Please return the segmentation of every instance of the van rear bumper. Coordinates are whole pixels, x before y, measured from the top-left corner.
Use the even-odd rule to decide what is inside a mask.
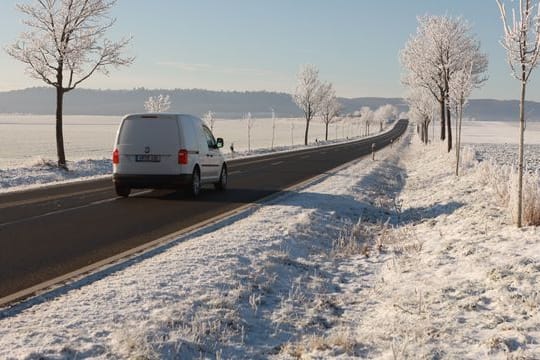
[[[113,174],[113,182],[118,185],[125,186],[132,188],[176,188],[191,184],[191,174],[169,175],[139,175]]]

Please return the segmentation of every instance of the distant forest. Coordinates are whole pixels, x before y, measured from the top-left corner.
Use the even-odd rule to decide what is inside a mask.
[[[77,89],[66,94],[64,104],[64,114],[69,115],[121,115],[129,113],[144,112],[144,102],[151,96],[162,94],[170,96],[171,105],[170,112],[188,113],[201,116],[211,109],[219,118],[237,118],[250,111],[254,117],[269,117],[273,108],[279,117],[302,116],[289,94],[263,91],[215,91],[196,89],[154,90],[138,88],[130,90],[107,90]],[[0,93],[0,113],[54,114],[55,110],[55,93],[53,88],[38,87]],[[477,120],[510,121],[518,117],[519,101],[485,100],[471,100],[466,110],[466,116]],[[401,98],[384,98],[366,97],[364,98],[339,98],[345,114],[354,112],[364,106],[368,106],[374,110],[380,106],[390,104],[397,106],[400,111],[407,111],[408,107]],[[540,121],[540,103],[530,101],[527,105],[528,120]]]

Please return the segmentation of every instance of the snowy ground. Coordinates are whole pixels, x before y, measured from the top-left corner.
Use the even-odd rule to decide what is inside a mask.
[[[482,173],[473,165],[472,153],[465,157],[469,165],[460,178],[453,177],[452,158],[437,145],[426,148],[406,137],[401,145],[379,152],[375,163],[366,158],[298,192],[293,192],[236,218],[184,237],[171,245],[41,297],[0,312],[0,358],[188,358],[245,359],[342,358],[361,357],[391,359],[414,358],[540,358],[540,232],[534,226],[517,230],[495,200],[494,192],[478,181]]]
[[[59,170],[54,166],[56,153],[53,116],[0,114],[0,192],[22,190],[55,182],[68,182],[109,176],[112,171],[111,154],[115,136],[121,116],[65,116],[65,143],[69,172]],[[225,147],[221,150],[227,158],[254,156],[266,153],[303,148],[305,120],[298,118],[280,118],[275,120],[275,128],[272,119],[265,119],[254,119],[254,125],[251,131],[251,145],[248,152],[246,121],[239,119],[217,119],[215,123],[214,134],[225,139]],[[359,122],[347,120],[331,124],[328,142],[324,142],[324,124],[320,121],[313,121],[310,126],[310,146],[316,146],[359,138],[362,129]],[[234,153],[231,152],[230,145],[234,145]]]
[[[32,164],[5,168],[5,169],[0,168],[0,193],[24,190],[49,185],[77,181],[89,180],[110,177],[112,172],[112,161],[108,158],[90,159],[74,161],[68,161],[68,165],[69,171],[65,171],[58,168],[53,160],[38,159],[34,160]],[[303,145],[277,146],[273,148],[267,148],[255,147],[250,151],[244,150],[236,151],[233,153],[224,151],[224,155],[226,159],[234,159],[260,156],[266,154],[299,150],[307,148]],[[340,142],[353,141],[358,140],[360,137],[349,140],[343,139],[326,141],[319,141],[315,143],[311,143],[306,147],[314,147],[330,145]]]

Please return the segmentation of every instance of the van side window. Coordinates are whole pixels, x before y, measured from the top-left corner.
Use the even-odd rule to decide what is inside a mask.
[[[214,137],[209,129],[205,126],[203,126],[204,133],[207,141],[208,146],[210,149],[214,149],[217,147],[215,138]]]

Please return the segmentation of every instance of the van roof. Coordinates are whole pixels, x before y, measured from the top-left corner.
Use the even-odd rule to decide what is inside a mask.
[[[198,117],[196,116],[191,114],[179,113],[172,113],[164,112],[161,112],[157,113],[137,113],[127,114],[124,116],[125,118],[129,117],[133,117],[152,116],[178,116],[183,116]]]

